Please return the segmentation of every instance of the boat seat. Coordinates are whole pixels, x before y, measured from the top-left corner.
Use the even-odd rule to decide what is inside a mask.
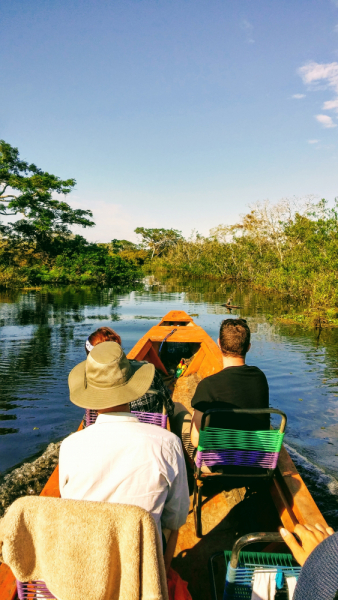
[[[209,575],[212,600],[218,600],[216,580],[216,575],[218,570],[216,560],[221,557],[225,560],[226,574],[225,585],[223,595],[223,600],[230,600],[251,599],[254,575],[258,572],[278,574],[279,578],[277,587],[279,600],[288,600],[289,596],[288,591],[287,578],[291,577],[297,580],[301,571],[301,567],[296,563],[291,554],[260,552],[243,552],[243,550],[248,544],[257,543],[279,543],[284,541],[279,533],[270,533],[260,532],[258,533],[253,533],[243,536],[236,541],[231,551],[221,551],[212,555],[209,560]]]
[[[203,480],[210,476],[222,477],[234,480],[236,487],[264,479],[271,479],[274,475],[277,465],[279,455],[282,445],[287,419],[286,414],[277,409],[226,409],[221,408],[207,410],[202,417],[198,446],[194,464],[194,486],[193,505],[196,533],[197,537],[202,537],[201,508],[202,500]],[[282,418],[279,430],[274,429],[257,431],[249,431],[209,427],[211,416],[218,416],[224,419],[225,413],[234,414],[258,415],[277,414]],[[223,467],[216,471],[211,472],[210,467]]]
[[[150,413],[139,411],[131,411],[131,414],[135,415],[139,420],[140,422],[145,423],[157,425],[165,429],[167,428],[167,418],[168,418],[166,414],[156,413]],[[90,426],[90,425],[94,424],[97,418],[98,414],[95,410],[90,409],[86,409],[85,418],[86,423],[86,427]]]

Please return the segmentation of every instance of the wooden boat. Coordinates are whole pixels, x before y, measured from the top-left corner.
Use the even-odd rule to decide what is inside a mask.
[[[231,548],[234,541],[239,535],[256,531],[276,531],[281,524],[292,531],[296,523],[321,524],[326,527],[326,522],[286,450],[282,447],[275,478],[262,490],[249,490],[245,488],[228,490],[218,489],[215,481],[211,481],[210,487],[204,486],[207,495],[203,498],[202,515],[204,536],[198,539],[195,534],[193,511],[190,510],[187,522],[180,530],[175,556],[172,566],[189,584],[188,588],[194,600],[207,600],[211,597],[208,576],[208,558],[215,552]],[[191,399],[198,382],[206,376],[219,372],[223,366],[221,353],[217,345],[201,327],[195,324],[191,316],[182,311],[172,311],[165,315],[159,324],[151,328],[136,344],[128,355],[129,359],[146,360],[154,364],[164,375],[169,377],[182,353],[189,363],[187,370],[175,383],[173,394],[174,401],[180,401],[191,411]],[[13,600],[17,598],[15,579],[9,568],[3,563],[0,567],[0,600]],[[58,466],[42,491],[40,495],[59,497]],[[220,564],[219,577],[220,599],[224,582],[224,573]],[[271,547],[270,551],[279,550]]]

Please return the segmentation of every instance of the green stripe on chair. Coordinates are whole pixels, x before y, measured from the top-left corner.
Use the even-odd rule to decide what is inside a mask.
[[[226,429],[208,427],[199,433],[199,440],[198,451],[226,449],[257,450],[267,452],[279,452],[281,448],[284,436],[285,435],[278,430],[249,431]]]

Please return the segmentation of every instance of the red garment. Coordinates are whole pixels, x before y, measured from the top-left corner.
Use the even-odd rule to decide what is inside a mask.
[[[170,569],[167,578],[169,600],[193,600],[188,590],[188,583],[182,580],[178,573],[171,568]]]

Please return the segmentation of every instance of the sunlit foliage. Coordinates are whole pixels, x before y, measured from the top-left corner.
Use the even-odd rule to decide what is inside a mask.
[[[310,298],[313,305],[338,306],[338,200],[332,209],[325,200],[315,203],[311,200],[301,203],[284,200],[273,206],[267,202],[258,204],[235,225],[228,226],[222,225],[213,229],[208,237],[197,235],[188,240],[182,240],[160,261],[163,266],[195,275],[250,282],[262,288],[267,288],[298,298]]]

